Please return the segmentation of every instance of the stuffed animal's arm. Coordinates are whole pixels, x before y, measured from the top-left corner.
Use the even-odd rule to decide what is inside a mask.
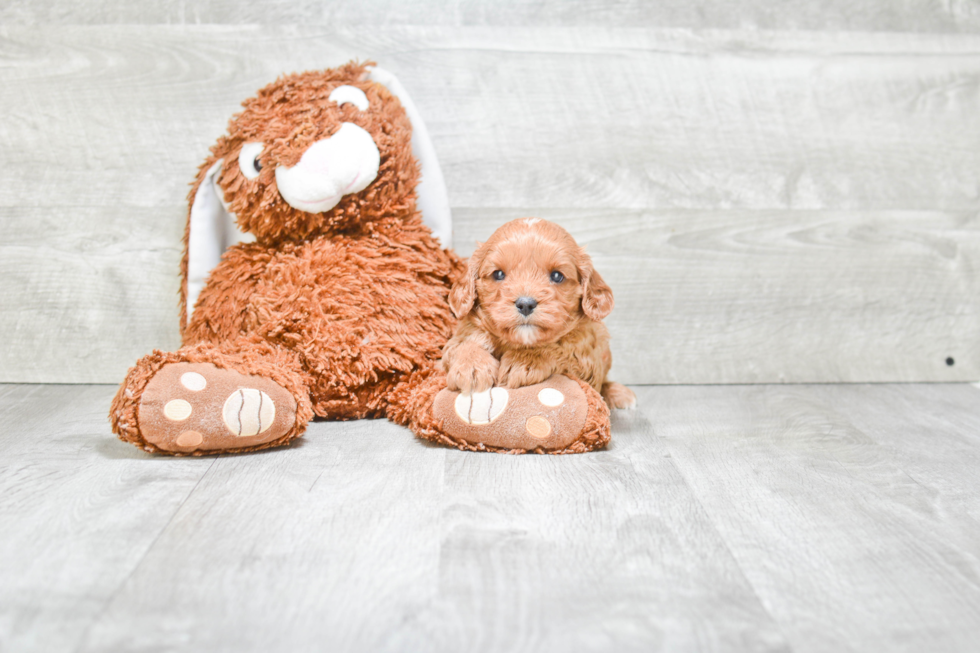
[[[441,362],[443,368],[447,374],[447,387],[451,390],[465,393],[480,392],[490,389],[496,381],[499,363],[492,353],[492,344],[485,333],[465,322],[460,324],[457,332],[445,345]]]
[[[252,325],[248,322],[254,319],[254,315],[246,309],[260,279],[267,268],[270,256],[266,249],[253,244],[239,244],[227,249],[221,261],[211,272],[206,285],[201,292],[196,307],[183,335],[185,346],[203,341],[218,341],[231,340],[248,331]]]

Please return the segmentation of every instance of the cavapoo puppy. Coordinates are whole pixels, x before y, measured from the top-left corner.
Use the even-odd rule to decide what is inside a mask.
[[[536,384],[557,373],[584,380],[600,393],[611,408],[627,408],[635,406],[635,393],[621,384],[606,380],[612,361],[607,327],[600,321],[613,310],[613,292],[594,269],[590,258],[565,229],[551,222],[536,218],[525,218],[505,223],[471,256],[467,274],[453,286],[449,297],[450,307],[460,321],[454,336],[444,345],[442,361],[449,389],[465,393],[481,392],[497,385],[513,388]]]

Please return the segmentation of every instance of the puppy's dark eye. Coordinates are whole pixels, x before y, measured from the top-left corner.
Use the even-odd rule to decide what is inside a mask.
[[[492,274],[493,279],[497,281],[502,281],[505,277],[505,275],[503,271],[499,270],[495,270]]]
[[[550,280],[554,283],[559,283],[563,282],[565,278],[563,274],[556,270],[551,272],[550,276]]]

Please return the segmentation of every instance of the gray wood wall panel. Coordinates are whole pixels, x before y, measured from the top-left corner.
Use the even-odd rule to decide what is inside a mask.
[[[902,212],[619,210],[544,209],[530,210],[471,209],[456,211],[458,251],[468,255],[502,223],[528,214],[543,217],[564,225],[590,253],[598,270],[613,287],[617,305],[607,322],[613,335],[614,378],[629,383],[716,383],[900,381],[910,379],[937,381],[968,380],[980,377],[980,274],[980,220],[976,213]]]
[[[189,24],[214,23],[229,24],[412,25],[593,26],[837,30],[910,32],[958,32],[980,30],[980,7],[972,0],[827,0],[818,4],[804,0],[673,0],[658,2],[639,0],[465,0],[400,2],[396,0],[313,0],[238,2],[231,0],[163,0],[159,2],[128,2],[124,0],[69,2],[62,0],[8,0],[0,10],[0,24],[139,24],[156,23]]]
[[[5,280],[0,295],[0,329],[4,342],[0,347],[0,381],[23,379],[44,383],[121,381],[120,374],[150,347],[170,349],[180,347],[177,304],[180,280],[173,272],[179,268],[183,230],[177,211],[150,206],[81,207],[57,206],[1,208],[3,239],[0,243],[0,279]]]
[[[282,72],[329,66],[354,58],[374,58],[396,73],[415,98],[436,142],[454,206],[538,207],[872,209],[974,209],[978,206],[980,153],[971,139],[980,129],[980,100],[975,92],[980,74],[980,36],[764,34],[748,42],[744,33],[589,29],[421,28],[327,31],[316,28],[118,26],[6,30],[1,111],[5,115],[0,162],[10,182],[0,189],[0,206],[50,204],[183,203],[186,184],[240,102]]]
[[[356,57],[374,59],[400,76],[426,119],[445,170],[462,252],[502,215],[539,214],[569,220],[579,236],[585,221],[597,220],[586,235],[603,245],[621,306],[613,319],[620,378],[630,382],[704,382],[946,380],[980,378],[975,321],[979,301],[974,276],[980,159],[980,36],[959,34],[777,32],[586,27],[378,27],[131,25],[0,27],[0,220],[6,235],[0,254],[0,381],[116,382],[141,352],[176,346],[175,274],[188,182],[241,100],[283,71],[325,67]],[[652,249],[619,256],[636,241]],[[668,290],[645,278],[646,274],[671,282]],[[958,16],[972,15],[965,5],[948,6]],[[686,235],[667,239],[666,225]]]

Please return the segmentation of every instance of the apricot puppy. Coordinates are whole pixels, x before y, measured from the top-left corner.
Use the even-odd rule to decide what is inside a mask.
[[[460,321],[455,334],[444,347],[442,361],[450,390],[466,393],[485,391],[495,385],[516,388],[541,382],[558,373],[583,380],[600,393],[611,408],[627,408],[635,406],[635,394],[625,386],[606,380],[612,361],[607,327],[601,322],[613,309],[613,292],[596,271],[589,256],[561,226],[539,218],[524,218],[505,223],[470,257],[467,274],[454,285],[449,296],[450,307]]]

